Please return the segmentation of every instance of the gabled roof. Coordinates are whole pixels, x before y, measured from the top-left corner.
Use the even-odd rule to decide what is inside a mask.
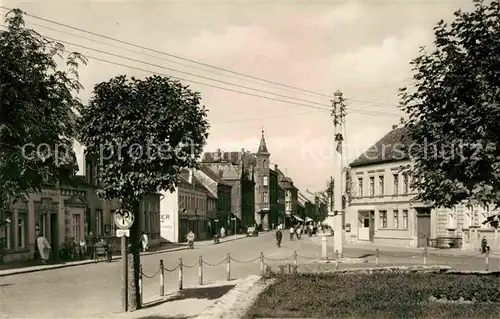
[[[211,179],[217,183],[223,185],[231,186],[230,184],[226,182],[216,173],[208,167],[204,166],[201,166],[200,171],[202,172]]]
[[[399,161],[409,159],[408,152],[404,151],[404,146],[409,144],[406,138],[407,134],[407,129],[404,127],[400,127],[392,130],[350,164],[350,167],[354,167],[368,165],[377,164],[386,162]]]

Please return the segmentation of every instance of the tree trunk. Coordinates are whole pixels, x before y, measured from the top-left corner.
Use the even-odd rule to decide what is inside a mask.
[[[142,305],[141,304],[139,286],[140,264],[140,237],[141,233],[140,226],[140,203],[135,203],[131,212],[135,215],[135,220],[130,230],[130,237],[129,239],[130,249],[128,252],[128,271],[129,275],[128,286],[128,310],[131,311],[141,309]]]

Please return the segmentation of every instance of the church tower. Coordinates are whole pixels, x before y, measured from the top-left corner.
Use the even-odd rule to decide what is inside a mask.
[[[269,184],[270,174],[269,170],[270,164],[269,165],[270,154],[267,147],[263,129],[257,153],[255,153],[256,160],[255,189],[255,219],[257,224],[261,224],[263,230],[269,229],[268,220],[268,216],[270,209],[270,199]]]

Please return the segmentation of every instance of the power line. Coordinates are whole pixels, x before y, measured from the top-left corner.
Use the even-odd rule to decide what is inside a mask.
[[[179,80],[193,83],[214,88],[255,97],[291,104],[301,106],[307,107],[330,112],[329,106],[321,107],[288,101],[281,99],[274,98],[231,89],[206,83],[191,80],[147,70],[100,58],[86,55],[88,56],[86,57],[109,64],[112,64],[148,73],[154,73]],[[154,64],[131,58],[100,50],[95,49],[61,40],[46,36],[44,36],[45,38],[75,46],[91,50],[132,61],[149,65],[160,68],[171,69]],[[359,113],[378,115],[383,115],[400,116],[392,113],[370,112],[364,112],[364,110],[359,110],[353,109]],[[236,85],[235,84],[223,81],[218,81],[223,83],[256,91],[269,94],[276,94],[274,93],[260,90],[248,87]],[[282,95],[277,95],[294,100],[295,98]],[[199,75],[180,71],[180,72],[195,76]],[[211,80],[215,80],[207,77],[202,77]],[[305,102],[312,103],[312,102],[304,100]],[[7,26],[1,26],[5,28]]]
[[[119,58],[124,59],[138,63],[140,63],[159,68],[195,77],[220,83],[258,92],[261,93],[269,94],[284,98],[295,100],[301,102],[309,103],[325,107],[329,107],[329,105],[319,103],[302,99],[292,97],[272,92],[254,88],[220,80],[200,75],[193,73],[162,66],[157,64],[152,63],[143,61],[138,59],[127,57],[122,55],[109,52],[66,41],[47,36],[43,36],[54,41],[81,48],[104,54]]]
[[[144,64],[155,67],[172,71],[213,81],[228,85],[230,85],[241,88],[256,91],[256,92],[274,95],[280,97],[318,105],[325,108],[321,108],[315,107],[318,109],[325,109],[329,111],[329,105],[322,104],[310,101],[279,94],[250,87],[240,85],[207,77],[198,75],[193,73],[183,71],[170,68],[136,59],[109,52],[102,50],[96,49],[66,41],[58,39],[52,37],[44,36],[45,38],[49,39],[69,45],[77,47],[120,58],[135,62]],[[180,78],[171,76],[170,77],[185,81],[191,81],[191,82],[203,85],[202,83]],[[299,105],[304,106],[303,103]],[[233,91],[234,92],[241,92],[239,91]],[[216,88],[222,88],[221,86]],[[365,111],[363,110],[357,110],[360,111]]]
[[[135,54],[147,56],[153,58],[171,63],[206,72],[212,73],[218,75],[228,77],[233,79],[247,81],[247,82],[259,85],[263,85],[262,82],[253,81],[252,79],[247,79],[236,76],[229,74],[222,74],[220,71],[208,69],[173,60],[171,59],[161,58],[156,55],[146,53],[110,43],[98,40],[68,32],[58,29],[49,27],[44,25],[35,23],[30,21],[29,24],[45,29],[75,37],[100,44],[118,49],[127,51]],[[286,88],[279,87],[277,89],[285,90],[296,93],[298,91]]]
[[[215,69],[226,72],[272,84],[320,96],[331,98],[330,95],[313,91],[292,86],[268,80],[261,78],[238,72],[215,66],[179,56],[154,49],[145,47],[140,45],[118,39],[101,34],[86,30],[62,23],[41,17],[33,15],[23,11],[24,14],[32,18],[50,23],[77,31],[85,33],[102,38],[141,49],[153,52],[192,63]],[[4,6],[0,6],[1,9],[7,10],[11,11],[12,9]]]

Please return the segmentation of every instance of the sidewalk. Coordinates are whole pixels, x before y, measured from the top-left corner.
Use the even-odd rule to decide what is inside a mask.
[[[179,291],[173,292],[160,299],[158,297],[148,300],[144,300],[145,302],[142,309],[131,312],[106,314],[96,318],[121,318],[125,319],[166,318],[176,318],[180,319],[196,317],[204,313],[209,309],[215,308],[219,308],[219,301],[232,294],[240,291],[242,287],[247,286],[249,282],[255,282],[254,275],[249,277],[237,280],[216,282],[211,284],[189,288]]]
[[[28,273],[47,270],[77,266],[95,263],[95,261],[91,259],[85,259],[87,260],[71,261],[54,264],[40,265],[21,267],[12,269],[8,269],[0,270],[0,277],[15,275],[19,274]],[[169,252],[184,250],[189,249],[186,243],[175,244],[176,247],[165,248],[154,251],[146,252],[141,252],[140,255],[144,256],[162,253]],[[244,238],[246,238],[246,234],[244,235],[235,235],[224,238],[220,240],[220,244]],[[195,245],[202,246],[213,245],[213,240],[204,240],[206,241],[195,242]],[[113,260],[117,260],[122,259],[120,255],[111,257]],[[9,266],[7,264],[3,266]]]
[[[344,243],[344,249],[361,249],[374,250],[378,249],[381,251],[406,252],[417,252],[422,253],[425,248],[412,248],[399,246],[383,245],[367,242],[361,242],[359,243]],[[437,248],[427,247],[428,254],[440,255],[459,256],[479,256],[484,255],[478,252],[470,251],[464,251],[458,248],[441,249]],[[321,245],[321,234],[316,237],[312,237],[312,241],[320,245]],[[490,257],[496,258],[500,258],[500,252],[490,252]],[[329,244],[333,240],[333,236],[327,236]]]

